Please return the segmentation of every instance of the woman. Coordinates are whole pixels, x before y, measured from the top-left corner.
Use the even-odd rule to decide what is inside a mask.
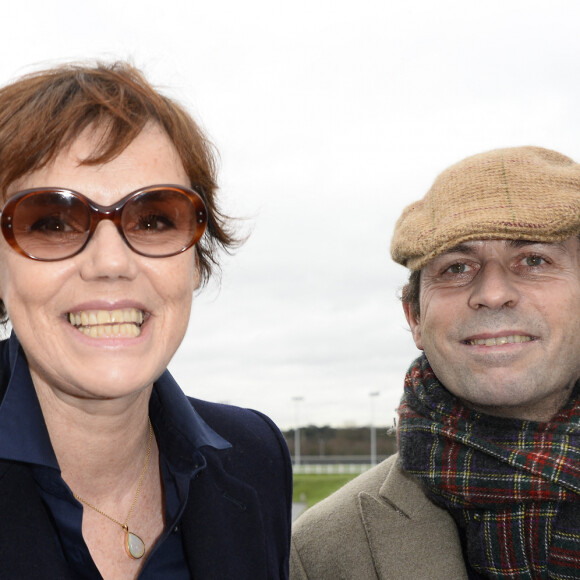
[[[13,326],[12,336],[1,344],[0,421],[0,577],[13,579],[183,578],[284,578],[287,574],[291,496],[291,471],[288,453],[280,433],[266,417],[252,411],[185,398],[166,368],[186,332],[194,290],[210,276],[218,248],[228,249],[234,243],[225,218],[216,208],[214,166],[210,147],[197,125],[180,106],[155,91],[137,70],[124,64],[63,67],[28,75],[0,90],[0,188],[3,202],[0,244],[0,312]]]

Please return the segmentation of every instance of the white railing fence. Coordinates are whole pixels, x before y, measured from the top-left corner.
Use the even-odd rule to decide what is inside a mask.
[[[293,465],[293,472],[297,474],[360,474],[371,468],[371,464],[309,464]]]

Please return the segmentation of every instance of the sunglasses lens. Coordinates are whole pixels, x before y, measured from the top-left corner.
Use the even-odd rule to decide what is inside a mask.
[[[88,237],[90,222],[89,208],[84,204],[82,200],[67,192],[54,191],[38,192],[25,196],[19,200],[14,208],[12,218],[12,234],[17,245],[29,256],[43,260],[57,260],[71,256],[81,249]]]
[[[174,255],[188,248],[199,240],[205,228],[206,220],[206,212],[202,200],[193,194],[188,194],[178,189],[163,188],[146,191],[129,200],[123,210],[122,217],[122,228],[127,241],[134,250],[144,255],[158,257]]]

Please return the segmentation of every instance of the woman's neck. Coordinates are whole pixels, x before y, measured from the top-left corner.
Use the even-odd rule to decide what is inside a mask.
[[[74,492],[81,496],[89,496],[94,500],[125,492],[138,478],[146,457],[149,433],[148,406],[151,388],[131,396],[116,400],[91,400],[72,397],[37,388],[38,396],[52,444],[63,478]]]

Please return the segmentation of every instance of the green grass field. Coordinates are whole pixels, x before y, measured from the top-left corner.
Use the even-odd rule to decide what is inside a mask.
[[[332,493],[357,476],[356,474],[294,474],[294,490],[293,501],[298,502],[306,502],[308,508],[325,498]]]

